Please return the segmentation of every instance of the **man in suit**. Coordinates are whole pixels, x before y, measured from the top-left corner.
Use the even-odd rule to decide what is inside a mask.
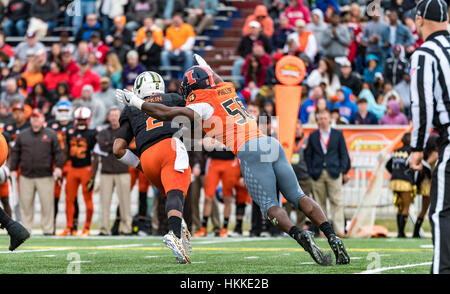
[[[342,191],[343,180],[347,180],[346,174],[350,168],[350,160],[344,137],[341,131],[336,130],[330,127],[330,114],[328,110],[320,112],[318,119],[318,123],[319,129],[311,133],[305,153],[305,158],[309,173],[313,179],[313,192],[315,200],[326,213],[326,200],[328,199],[330,203],[330,210],[334,228],[338,235],[344,236],[344,213]]]

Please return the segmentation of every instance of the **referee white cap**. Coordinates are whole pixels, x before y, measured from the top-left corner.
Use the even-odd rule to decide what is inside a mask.
[[[448,20],[447,9],[447,5],[446,1],[442,0],[421,0],[417,5],[416,10],[416,14],[420,16],[425,19],[438,22],[445,22]]]

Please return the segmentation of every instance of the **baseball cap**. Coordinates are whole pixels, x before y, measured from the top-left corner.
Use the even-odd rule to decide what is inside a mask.
[[[338,63],[342,66],[340,67],[350,67],[352,66],[350,60],[349,62],[348,58],[344,58],[340,59]]]
[[[383,80],[384,80],[383,76],[381,72],[376,72],[375,75],[375,79],[378,79],[376,78]]]
[[[422,0],[417,4],[416,9],[416,14],[421,17],[425,19],[437,22],[446,22],[448,19],[447,10],[448,10],[446,1],[442,0]]]
[[[259,22],[255,21],[251,21],[249,24],[249,27],[254,28],[260,28],[261,26]]]
[[[27,38],[31,38],[36,37],[36,32],[34,31],[29,31],[31,32],[27,32],[26,36]]]
[[[298,27],[304,27],[306,26],[306,22],[302,19],[298,19],[297,21],[296,19],[295,26]]]
[[[17,110],[21,110],[23,111],[25,110],[24,105],[23,103],[17,103],[13,105],[12,110],[13,111]]]
[[[393,50],[397,52],[401,52],[401,48],[402,50],[401,45],[398,44],[394,46],[393,49]]]
[[[101,38],[101,36],[100,32],[96,31],[92,31],[90,38]]]
[[[34,109],[31,114],[31,117],[42,117],[44,116],[42,112],[38,109]]]

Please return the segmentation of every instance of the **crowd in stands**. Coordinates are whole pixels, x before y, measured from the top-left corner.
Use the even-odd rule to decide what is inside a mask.
[[[65,0],[1,0],[0,8],[0,126],[16,123],[12,111],[17,103],[25,104],[28,110],[39,109],[48,122],[54,120],[54,105],[67,100],[75,107],[88,107],[93,115],[90,127],[96,128],[104,124],[107,113],[113,107],[124,107],[115,101],[115,89],[132,89],[136,76],[147,70],[160,72],[166,80],[166,89],[177,93],[181,73],[192,65],[197,36],[201,35],[213,25],[220,6],[231,5],[225,0],[79,0],[73,2]],[[285,55],[296,55],[306,64],[307,74],[303,82],[302,101],[298,117],[302,124],[317,124],[318,114],[324,109],[330,110],[333,124],[368,125],[408,125],[410,116],[410,103],[408,57],[423,43],[414,25],[414,0],[383,0],[380,7],[367,11],[371,1],[327,0],[265,0],[255,7],[253,13],[245,18],[240,42],[235,51],[231,75],[224,78],[235,83],[238,94],[249,108],[256,107],[256,112],[269,116],[276,116],[274,86],[279,83],[275,74],[276,63]],[[45,36],[57,37],[55,43],[41,42]],[[276,120],[272,120],[272,129],[276,132]]]

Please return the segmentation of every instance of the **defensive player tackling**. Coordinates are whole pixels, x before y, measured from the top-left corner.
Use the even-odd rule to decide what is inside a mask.
[[[342,241],[335,233],[331,225],[316,202],[304,194],[298,183],[294,172],[281,145],[275,138],[266,136],[259,130],[255,119],[247,113],[236,93],[233,84],[225,82],[207,66],[194,66],[187,70],[184,75],[181,86],[182,95],[186,102],[186,107],[156,103],[128,91],[117,90],[116,98],[129,107],[127,109],[141,110],[153,119],[160,121],[170,121],[179,116],[186,116],[190,121],[198,120],[202,122],[202,126],[206,134],[222,143],[237,156],[241,164],[241,170],[245,184],[253,200],[259,205],[264,216],[297,241],[311,256],[319,265],[331,265],[331,256],[324,253],[314,241],[312,231],[302,231],[292,223],[284,209],[280,207],[278,199],[277,186],[286,199],[298,209],[304,212],[307,217],[324,232],[335,255],[337,264],[348,264],[350,260]]]

